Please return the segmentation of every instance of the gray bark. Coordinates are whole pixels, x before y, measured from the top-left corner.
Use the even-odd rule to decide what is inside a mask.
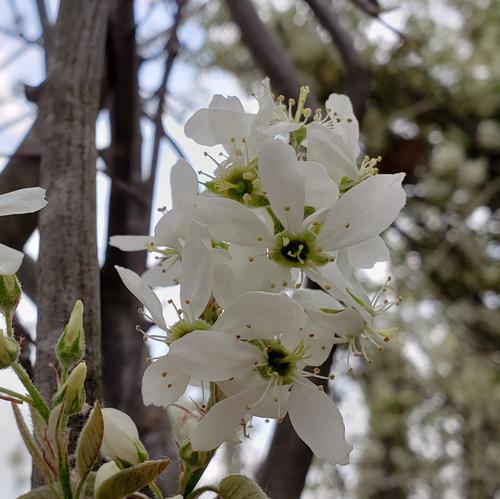
[[[99,271],[96,238],[96,168],[95,123],[98,110],[104,60],[105,39],[110,2],[105,0],[74,0],[69,2],[61,2],[59,16],[54,32],[48,62],[48,78],[40,99],[40,117],[42,121],[42,139],[41,185],[47,189],[49,205],[39,215],[40,245],[38,280],[38,295],[37,356],[35,380],[43,395],[49,399],[55,388],[54,375],[48,365],[54,361],[54,345],[70,315],[75,300],[81,299],[85,306],[84,324],[86,335],[88,375],[86,387],[89,402],[101,398],[100,313]]]

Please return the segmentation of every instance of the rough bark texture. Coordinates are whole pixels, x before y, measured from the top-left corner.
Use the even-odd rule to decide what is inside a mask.
[[[40,117],[42,121],[42,158],[40,179],[41,185],[47,189],[49,204],[39,215],[40,243],[38,286],[38,314],[37,359],[34,379],[44,396],[51,397],[55,387],[53,372],[48,366],[54,359],[54,345],[69,317],[76,299],[82,299],[85,305],[84,327],[86,332],[88,376],[86,386],[89,401],[101,399],[99,268],[97,258],[96,229],[96,170],[95,125],[99,102],[103,67],[106,29],[110,2],[105,0],[74,0],[70,2],[62,2],[48,60],[48,77],[40,101]]]

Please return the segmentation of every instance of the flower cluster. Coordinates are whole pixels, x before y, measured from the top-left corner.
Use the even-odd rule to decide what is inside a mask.
[[[326,381],[334,377],[318,369],[328,358],[335,344],[348,344],[349,354],[367,356],[366,345],[381,346],[393,332],[377,328],[376,317],[398,301],[385,297],[386,285],[373,297],[369,297],[356,277],[357,269],[371,268],[376,262],[388,259],[388,250],[379,235],[392,224],[407,199],[402,186],[403,174],[378,174],[379,157],[359,159],[359,127],[347,96],[332,94],[326,102],[326,113],[306,107],[308,88],[303,86],[298,99],[273,98],[267,82],[263,82],[256,96],[260,108],[256,114],[246,112],[238,98],[215,96],[207,109],[198,110],[186,123],[185,134],[203,146],[222,146],[221,159],[209,158],[217,164],[214,173],[200,178],[187,161],[179,160],[171,171],[173,206],[158,223],[152,236],[113,236],[110,244],[129,251],[145,249],[156,254],[158,263],[141,277],[128,269],[116,268],[126,286],[142,303],[148,316],[164,333],[145,336],[168,344],[168,354],[153,361],[143,374],[143,402],[164,407],[177,402],[190,384],[211,384],[210,396],[201,407],[203,416],[191,435],[192,449],[202,451],[213,450],[256,416],[281,421],[287,413],[296,432],[317,456],[335,464],[347,464],[351,447],[345,440],[345,427],[338,408],[322,388],[310,381],[314,378]],[[159,299],[151,287],[180,284],[181,306],[174,305],[179,321],[168,325]],[[306,289],[306,278],[320,289]]]

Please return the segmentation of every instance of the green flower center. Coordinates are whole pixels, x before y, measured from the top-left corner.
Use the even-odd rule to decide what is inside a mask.
[[[329,258],[321,253],[315,243],[316,235],[310,231],[306,231],[302,234],[296,235],[290,235],[287,231],[283,231],[275,236],[275,245],[270,252],[270,256],[275,262],[285,266],[296,267],[305,267],[309,265],[321,266],[329,262]]]
[[[169,345],[175,341],[192,332],[198,330],[210,330],[210,325],[206,321],[200,319],[190,322],[183,320],[179,321],[169,329],[169,332],[167,342]]]
[[[260,340],[251,342],[263,352],[264,356],[263,362],[256,368],[260,376],[267,381],[274,377],[278,377],[280,384],[285,385],[292,384],[297,370],[297,365],[298,361],[306,357],[306,351],[304,346],[301,342],[294,351],[290,351],[278,341],[272,340]]]
[[[244,165],[246,166],[233,166],[222,176],[206,183],[207,189],[217,195],[237,201],[251,207],[260,207],[269,205],[267,197],[260,191],[260,180],[258,177],[256,166]]]

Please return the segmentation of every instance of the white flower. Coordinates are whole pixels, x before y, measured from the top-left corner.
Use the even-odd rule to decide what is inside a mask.
[[[334,344],[346,344],[348,348],[347,364],[350,369],[350,355],[361,356],[370,361],[365,345],[371,345],[381,351],[383,343],[389,341],[398,328],[380,328],[377,324],[377,318],[394,305],[400,303],[400,297],[390,300],[385,297],[390,279],[389,277],[371,299],[357,278],[353,268],[348,262],[348,254],[343,250],[339,255],[335,264],[330,266],[322,277],[324,281],[319,283],[332,295],[342,301],[344,305],[340,304],[337,300],[321,292],[310,290],[300,290],[294,293],[294,297],[304,308],[311,320],[324,329],[335,335]]]
[[[217,382],[227,398],[214,405],[192,433],[191,442],[194,450],[211,450],[235,433],[242,420],[248,415],[281,419],[287,412],[297,433],[318,457],[327,459],[333,464],[346,464],[351,447],[345,441],[342,417],[332,400],[309,381],[309,377],[321,377],[316,371],[310,372],[303,370],[307,365],[316,366],[324,362],[331,348],[330,338],[322,331],[312,330],[301,306],[287,295],[258,292],[249,292],[242,295],[229,305],[213,326],[212,331],[198,331],[185,336],[172,344],[170,354],[173,365],[198,379]]]
[[[147,460],[148,454],[140,440],[138,431],[136,426],[132,419],[125,413],[116,409],[110,408],[104,408],[102,411],[104,422],[104,433],[101,451],[107,458],[115,460],[124,465],[134,465]]]
[[[368,178],[348,191],[337,201],[338,190],[328,188],[328,196],[318,196],[328,205],[315,211],[304,219],[309,201],[306,187],[309,170],[301,165],[308,162],[297,161],[293,148],[277,140],[265,145],[259,157],[259,170],[274,218],[274,226],[260,218],[258,214],[243,205],[228,199],[199,196],[187,196],[183,199],[182,208],[195,219],[209,227],[210,234],[215,239],[256,249],[255,254],[249,257],[249,265],[254,265],[254,272],[262,272],[263,261],[269,258],[276,267],[276,274],[280,279],[271,283],[270,288],[277,290],[291,283],[291,269],[297,269],[317,281],[321,269],[334,257],[333,252],[366,242],[378,235],[394,221],[405,202],[406,197],[401,185],[404,174],[390,175],[378,175]]]
[[[267,103],[266,96],[264,95],[258,114],[246,113],[238,97],[224,97],[220,95],[215,95],[207,108],[198,110],[187,122],[184,128],[185,135],[201,145],[210,146],[222,145],[225,149],[230,162],[241,163],[241,159],[245,153],[248,164],[257,156],[262,141],[266,138],[258,131],[259,125],[267,124],[273,110]]]
[[[120,267],[116,267],[122,280],[126,286],[142,303],[149,313],[152,321],[161,329],[167,333],[166,335],[149,335],[145,333],[145,337],[169,344],[193,331],[208,329],[209,325],[205,321],[198,319],[209,301],[213,285],[214,262],[212,250],[208,248],[201,240],[194,239],[186,242],[183,252],[184,264],[182,270],[180,292],[182,311],[178,313],[180,320],[171,327],[167,326],[160,301],[154,292],[140,276],[130,270]],[[153,404],[159,406],[166,406],[175,402],[184,392],[189,383],[190,377],[173,366],[168,354],[159,358],[145,369],[142,382],[142,390],[143,400],[146,405]]]
[[[351,102],[347,96],[338,94],[331,94],[325,104],[327,116],[324,120],[317,119],[307,127],[307,159],[315,161],[325,166],[330,176],[339,186],[343,192],[357,184],[366,178],[378,172],[377,165],[381,159],[365,157],[358,168],[357,160],[360,154],[359,141],[359,124],[354,114]]]
[[[45,199],[45,190],[38,187],[27,188],[0,195],[0,216],[4,216],[18,214],[33,213],[43,208],[48,203]],[[23,253],[0,243],[0,275],[10,275],[16,273],[21,265],[23,258]]]
[[[109,244],[123,251],[134,251],[147,250],[155,254],[158,261],[154,266],[144,272],[142,276],[149,286],[170,286],[179,284],[182,267],[182,250],[186,240],[194,238],[204,238],[208,240],[208,234],[205,228],[198,223],[184,216],[179,207],[179,198],[185,194],[196,194],[198,181],[196,174],[187,161],[179,159],[171,169],[170,178],[173,205],[173,209],[165,213],[155,227],[153,237],[140,235],[115,235],[110,238]]]

